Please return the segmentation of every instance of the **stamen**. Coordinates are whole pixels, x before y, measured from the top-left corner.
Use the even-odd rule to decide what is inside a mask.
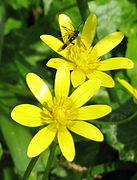
[[[79,44],[71,45],[67,48],[68,52],[67,55],[68,53],[68,59],[72,61],[73,61],[73,64],[74,62],[76,66],[74,67],[77,69],[81,69],[85,74],[90,73],[94,70],[96,70],[99,66],[100,65],[99,62],[100,60],[98,55],[97,50],[92,51],[92,47],[91,47],[87,49],[83,44],[84,43],[81,43],[78,45]]]

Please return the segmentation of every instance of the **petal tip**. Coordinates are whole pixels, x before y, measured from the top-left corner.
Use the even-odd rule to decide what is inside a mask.
[[[11,112],[11,116],[13,116],[13,109]]]
[[[29,82],[27,81],[33,77],[31,76],[35,76],[35,74],[33,73],[28,73],[26,76],[26,81]]]
[[[113,112],[112,111],[112,107],[110,105],[109,107],[109,113]]]
[[[40,38],[45,37],[45,35],[41,35]]]
[[[46,35],[41,35],[40,38],[43,42],[46,37]]]
[[[118,36],[119,35],[120,40],[121,38],[120,43],[124,37],[124,33],[122,32],[116,32]],[[115,33],[115,32],[114,31],[114,33]]]
[[[29,158],[32,158],[30,154],[28,152],[27,155]]]
[[[105,86],[103,87],[111,88],[115,87],[115,83],[113,79],[113,83],[112,81],[111,84],[107,86]]]
[[[100,140],[101,143],[104,139],[104,138],[103,136]]]
[[[130,68],[134,68],[134,62],[132,61]]]
[[[90,18],[92,20],[96,21],[97,24],[97,16],[93,13],[91,13],[88,18]]]
[[[59,16],[59,20],[63,19],[61,18],[66,19],[70,19],[67,15],[63,14],[60,14]]]
[[[59,14],[59,18],[66,16],[65,14]]]
[[[67,161],[72,162],[74,159],[74,158]]]
[[[14,114],[13,109],[11,113],[11,117],[14,121]]]

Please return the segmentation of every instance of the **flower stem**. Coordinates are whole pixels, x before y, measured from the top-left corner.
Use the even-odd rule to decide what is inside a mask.
[[[82,18],[83,24],[85,22],[90,13],[90,11],[88,5],[88,1],[86,0],[77,0],[77,4],[79,8],[80,13]]]
[[[92,123],[104,125],[118,125],[123,124],[130,121],[135,117],[137,116],[137,110],[136,112],[132,114],[132,115],[125,119],[120,121],[114,122],[107,122],[94,120],[93,119]]]
[[[50,147],[50,149],[51,147],[49,156],[48,160],[47,165],[45,169],[45,174],[44,172],[43,179],[41,180],[47,180],[48,178],[49,172],[51,168],[51,166],[53,162],[53,160],[55,156],[56,142],[55,144],[54,140]]]
[[[23,180],[27,180],[29,176],[37,161],[39,157],[39,156],[32,158],[26,170],[22,179]]]
[[[107,89],[109,96],[110,100],[113,102],[118,102],[116,103],[120,104],[120,102],[115,88],[109,89],[108,87]]]

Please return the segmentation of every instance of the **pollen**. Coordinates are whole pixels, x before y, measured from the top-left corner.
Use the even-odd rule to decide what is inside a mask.
[[[68,122],[72,120],[76,119],[77,115],[77,108],[74,108],[74,106],[70,100],[69,98],[60,99],[54,98],[54,104],[52,109],[52,113],[53,121],[54,121],[58,124],[65,125],[67,125]]]
[[[63,107],[59,106],[61,107],[57,106],[58,107],[55,106],[53,110],[53,117],[56,122],[62,124],[62,125],[66,125],[67,121],[67,117],[64,115],[66,114],[65,111],[66,111]]]
[[[75,69],[80,69],[84,72],[86,73],[90,73],[94,70],[96,70],[99,66],[100,65],[99,62],[100,60],[98,54],[97,56],[97,51],[92,51],[92,47],[91,47],[87,49],[82,42],[80,44],[70,45],[68,48],[68,56],[71,61],[75,64]]]

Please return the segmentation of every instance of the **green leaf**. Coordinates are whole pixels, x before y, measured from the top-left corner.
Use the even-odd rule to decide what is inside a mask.
[[[8,5],[12,6],[13,9],[18,10],[22,8],[28,8],[31,3],[31,1],[29,0],[22,0],[24,1],[16,0],[11,0],[13,1],[9,0],[5,0]]]
[[[13,120],[1,114],[1,119],[0,123],[1,131],[4,137],[6,143],[8,147],[12,157],[14,163],[17,171],[18,173],[22,173],[23,174],[27,167],[30,161],[30,158],[27,157],[27,148],[32,137],[31,132],[30,134],[29,128],[25,127],[22,126],[14,122],[13,121]],[[33,177],[36,173],[36,171],[43,170],[43,165],[41,161],[41,159],[39,159],[37,163],[34,171],[31,176]]]
[[[22,26],[22,25],[21,21],[17,20],[13,18],[8,18],[5,24],[5,26],[4,35],[5,35],[9,34],[12,30],[21,28]]]
[[[1,130],[7,145],[10,151],[11,155],[13,159],[13,161],[16,167],[19,172],[25,171],[26,168],[29,161],[29,159],[26,152],[27,151],[27,147],[30,141],[32,136],[31,135],[28,129],[24,127],[17,124],[18,123],[13,122],[13,120],[9,118],[7,118],[3,115],[1,115],[1,119],[0,124]]]
[[[134,68],[130,70],[127,71],[128,74],[131,80],[131,84],[136,88],[137,88],[137,82],[136,84],[137,80],[137,49],[136,51],[137,43],[137,29],[136,32],[131,34],[128,39],[126,54],[126,57],[131,58],[134,63]]]
[[[97,33],[99,39],[114,31],[117,31],[122,25],[126,24],[131,23],[135,20],[137,15],[136,6],[133,2],[126,0],[105,0],[107,1],[102,0],[98,1],[99,0],[97,0],[89,2],[89,6],[90,10],[96,14],[98,18],[98,28],[97,26],[98,34]]]
[[[126,161],[130,161],[137,162],[137,121],[137,117],[133,117],[135,118],[125,124],[117,125],[105,125],[101,126],[101,129],[105,135],[105,138],[108,144],[119,152],[120,161],[121,160]],[[132,99],[131,99],[125,103],[118,109],[114,111],[104,119],[107,119],[109,123],[110,122],[115,122],[126,119],[126,118],[130,116],[135,112],[136,112],[137,106],[136,104],[134,104]]]

